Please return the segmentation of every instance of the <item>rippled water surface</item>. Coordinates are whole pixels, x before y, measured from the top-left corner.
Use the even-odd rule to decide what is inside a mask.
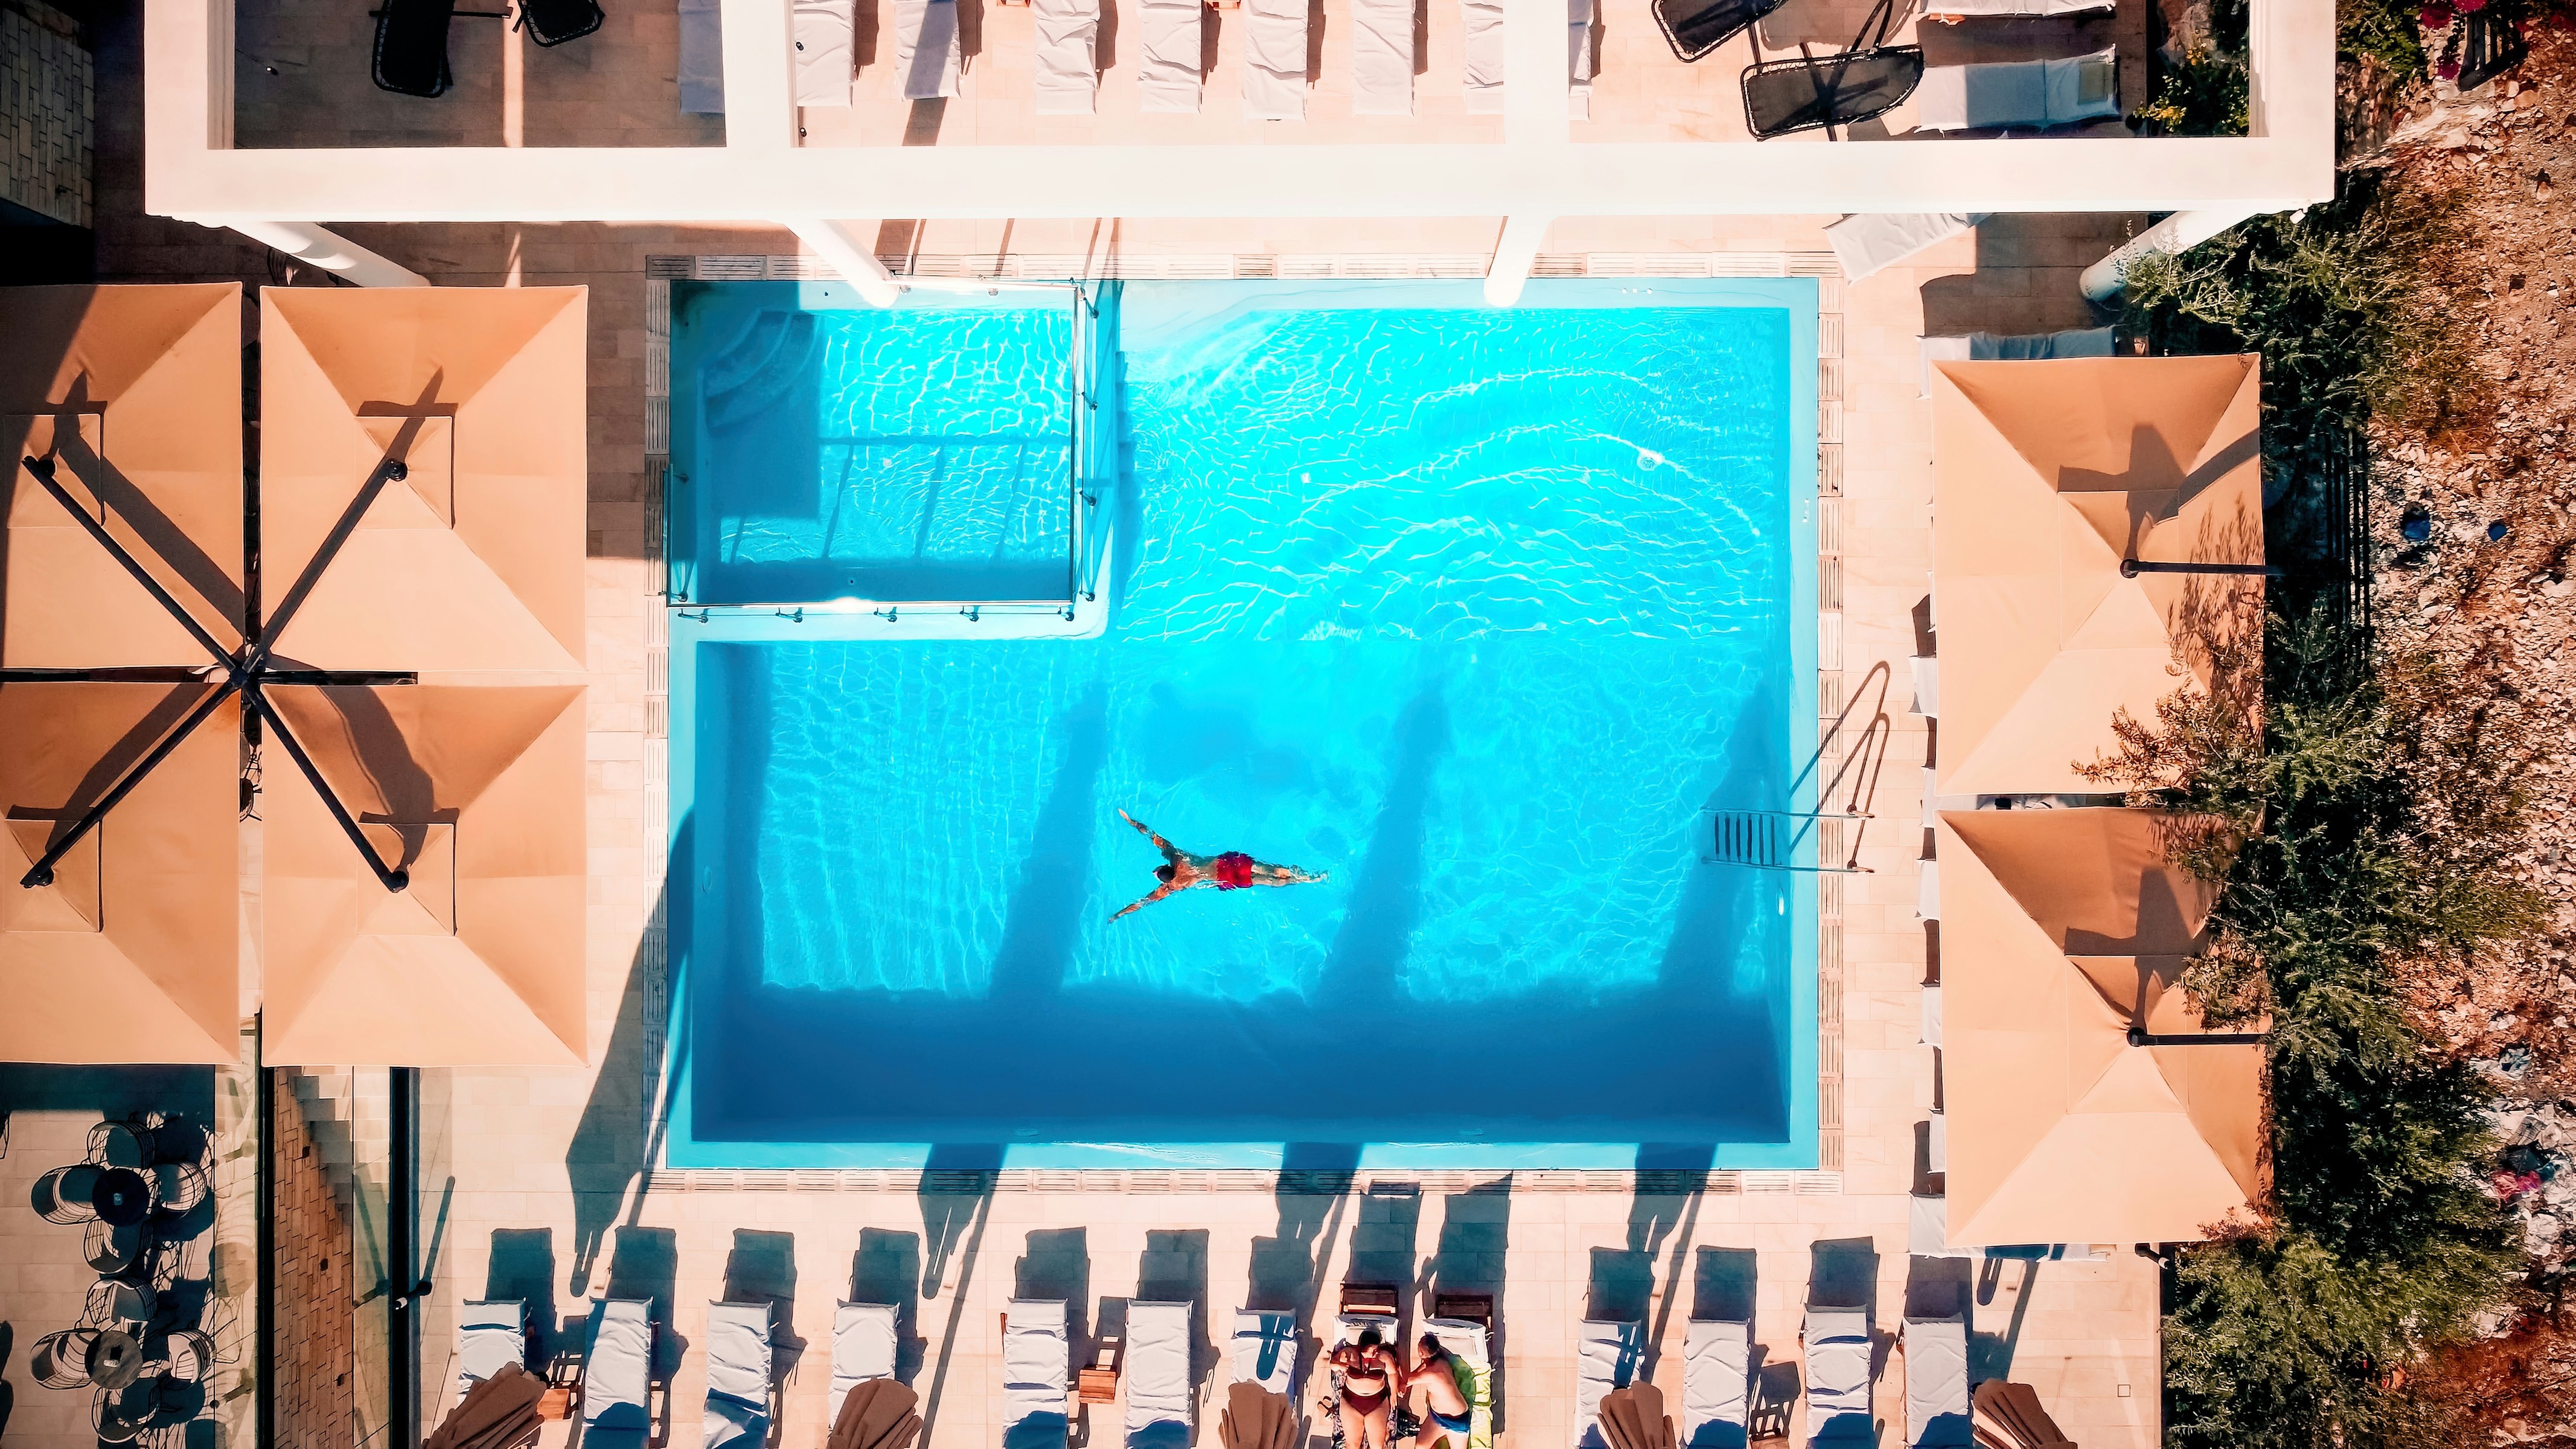
[[[1115,610],[1102,640],[701,645],[701,709],[722,713],[737,980],[770,1002],[734,1049],[816,1053],[828,1020],[870,1043],[832,1070],[890,1120],[836,1131],[943,1142],[1035,1109],[1049,1138],[1336,1140],[1446,1131],[1524,1140],[1758,1140],[1783,1128],[1791,930],[1785,880],[1701,866],[1686,832],[1703,804],[1786,801],[1790,716],[1813,692],[1791,678],[1791,334],[1785,306],[1380,310],[1156,305],[1130,293],[1123,400],[1128,483],[1116,505]],[[1183,894],[1116,922],[1110,913],[1152,888],[1156,852],[1117,816],[1122,807],[1191,851],[1236,850],[1330,874],[1324,885]],[[1399,1130],[1378,1072],[1335,1081],[1329,1059],[1354,1054],[1477,1083]]]

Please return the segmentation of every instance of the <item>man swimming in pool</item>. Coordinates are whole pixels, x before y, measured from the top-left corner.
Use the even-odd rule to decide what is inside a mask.
[[[1153,872],[1161,883],[1153,892],[1113,914],[1113,921],[1177,892],[1205,885],[1222,891],[1256,886],[1279,886],[1326,881],[1327,873],[1309,872],[1296,867],[1264,864],[1237,850],[1210,857],[1182,851],[1122,810],[1118,814],[1162,852],[1166,861]]]

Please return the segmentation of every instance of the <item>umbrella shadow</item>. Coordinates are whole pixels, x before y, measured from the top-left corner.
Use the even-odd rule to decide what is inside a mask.
[[[1421,913],[1425,840],[1434,774],[1452,746],[1443,679],[1436,676],[1422,684],[1400,712],[1394,725],[1389,780],[1370,843],[1324,965],[1315,997],[1329,1008],[1347,1009],[1364,1002],[1389,998],[1403,969]]]

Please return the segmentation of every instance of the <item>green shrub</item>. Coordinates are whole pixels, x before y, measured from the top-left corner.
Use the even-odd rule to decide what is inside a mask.
[[[2248,66],[2242,52],[2226,53],[2203,45],[2188,49],[2181,66],[2166,70],[2159,95],[2134,117],[2152,133],[2182,136],[2245,136],[2250,128],[2250,91]]]

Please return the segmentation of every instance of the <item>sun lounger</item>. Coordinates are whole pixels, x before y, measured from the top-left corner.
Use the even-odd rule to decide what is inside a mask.
[[[1743,1449],[1748,1442],[1748,1419],[1751,1360],[1751,1323],[1740,1320],[1694,1320],[1687,1324],[1685,1347],[1685,1375],[1681,1441],[1682,1449]]]
[[[1443,1316],[1429,1319],[1420,1324],[1420,1331],[1432,1335],[1453,1358],[1460,1391],[1470,1407],[1469,1449],[1492,1449],[1493,1365],[1488,1324],[1468,1318]]]
[[[1309,0],[1245,0],[1244,12],[1247,35],[1244,76],[1244,100],[1246,117],[1258,120],[1296,121],[1305,119]]]
[[[458,1396],[460,1400],[478,1383],[493,1377],[509,1364],[526,1364],[526,1308],[523,1300],[469,1301],[461,1303],[457,1330]]]
[[[1128,1449],[1187,1449],[1193,1440],[1195,1399],[1191,1381],[1190,1324],[1192,1303],[1130,1302],[1127,1320],[1128,1350],[1125,1390]]]
[[[1959,336],[1928,336],[1921,339],[1921,396],[1930,397],[1929,381],[1934,364],[1944,361],[2035,360],[2113,356],[2115,328],[2105,326],[2035,334],[2008,335],[1980,332]]]
[[[1976,1257],[1975,1249],[1950,1248],[1946,1244],[1946,1200],[1945,1195],[1918,1193],[1911,1196],[1909,1204],[1908,1253],[1915,1257]]]
[[[1013,1300],[1004,1312],[1002,1449],[1063,1449],[1069,1429],[1067,1397],[1070,1385],[1070,1349],[1065,1302],[1059,1300]]]
[[[1776,9],[1783,0],[1654,0],[1652,8],[1656,21],[1676,55],[1685,62],[1698,61]]]
[[[1934,921],[1940,920],[1938,860],[1923,860],[1918,863],[1918,892],[1917,915],[1920,920]],[[1937,996],[1926,1007],[1933,1013],[1927,1020],[1927,1027],[1937,1035],[1938,1027],[1938,1005]],[[1936,1039],[1929,1044],[1940,1045]]]
[[[1922,987],[1919,1010],[1919,1039],[1923,1045],[1942,1046],[1942,997],[1938,983]]]
[[[1803,1333],[1808,1423],[1811,1445],[1875,1444],[1875,1431],[1872,1419],[1871,1343],[1872,1333],[1868,1311],[1863,1308],[1809,1308]]]
[[[893,0],[894,65],[907,101],[956,97],[960,71],[960,44],[955,0]]]
[[[1142,58],[1138,68],[1139,110],[1148,113],[1193,114],[1201,110],[1204,9],[1201,0],[1140,0],[1135,13],[1142,40]]]
[[[551,47],[586,36],[598,30],[604,21],[604,13],[597,0],[516,0],[520,25],[538,46]]]
[[[1465,110],[1471,114],[1499,114],[1504,110],[1503,89],[1506,71],[1506,44],[1502,0],[1461,0],[1464,26],[1464,76]]]
[[[1230,1345],[1231,1379],[1237,1383],[1251,1383],[1269,1391],[1292,1397],[1299,1347],[1295,1314],[1244,1309],[1237,1312]]]
[[[1970,1389],[1967,1359],[1967,1325],[1957,1313],[1943,1318],[1907,1318],[1902,1325],[1905,1359],[1907,1444],[1913,1449],[1973,1449],[1970,1413]]]
[[[677,0],[677,81],[680,111],[689,114],[722,114],[724,110],[723,75],[719,0]]]
[[[1929,131],[1999,128],[2046,128],[2120,115],[2115,47],[2068,59],[1935,67],[1925,71],[1915,95],[1917,126]]]
[[[738,1445],[743,1449],[759,1449],[768,1439],[773,1362],[771,1335],[772,1304],[766,1300],[756,1303],[710,1303],[708,1314],[706,1351],[707,1385],[704,1417],[704,1449]]]
[[[832,1370],[825,1420],[827,1426],[837,1420],[844,1400],[851,1389],[865,1380],[893,1378],[896,1369],[897,1347],[897,1307],[891,1304],[841,1303],[836,1308],[832,1354]]]
[[[1896,17],[1890,0],[1878,0],[1846,49],[1834,54],[1758,62],[1741,73],[1741,88],[1748,125],[1756,139],[1770,139],[1807,130],[1854,124],[1877,117],[1907,99],[1921,78],[1925,62],[1920,47],[1887,45]]]
[[[1938,694],[1938,662],[1936,656],[1914,656],[1910,661],[1913,684],[1913,712],[1928,719],[1937,719],[1939,711]]]
[[[1098,86],[1097,45],[1101,0],[1034,0],[1036,113],[1043,115],[1073,115],[1094,113]]]
[[[1936,1107],[1928,1113],[1927,1132],[1927,1170],[1932,1173],[1946,1174],[1946,1113]]]
[[[1629,1383],[1642,1359],[1644,1335],[1641,1321],[1584,1320],[1579,1327],[1576,1396],[1575,1443],[1582,1449],[1607,1449],[1607,1442],[1597,1420],[1602,1396]]]
[[[453,82],[446,48],[454,0],[381,0],[381,6],[374,14],[377,22],[371,71],[377,87],[391,92],[431,99],[444,94]]]
[[[1950,20],[1974,17],[2007,18],[2043,18],[2115,9],[2114,0],[1921,0],[1920,12],[1927,19]]]
[[[1858,281],[1951,238],[1964,234],[1986,219],[1986,214],[1937,213],[1923,214],[1875,213],[1853,215],[1825,228],[1827,239],[1839,262],[1847,280]]]
[[[583,1443],[586,1449],[644,1449],[652,1429],[650,1397],[656,1333],[649,1300],[609,1299],[594,1309],[582,1374]]]
[[[1352,107],[1355,115],[1406,116],[1413,114],[1413,83],[1415,60],[1415,7],[1419,0],[1352,0]]]
[[[798,106],[816,108],[849,108],[851,100],[855,0],[794,0],[792,19],[795,100]]]

